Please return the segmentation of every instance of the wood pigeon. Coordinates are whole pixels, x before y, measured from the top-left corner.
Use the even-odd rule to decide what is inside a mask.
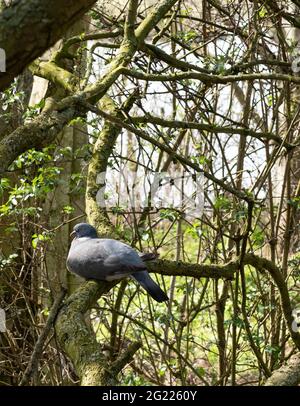
[[[148,272],[144,262],[156,258],[155,254],[148,253],[139,255],[133,248],[119,241],[112,239],[104,239],[98,238],[96,229],[92,226],[86,223],[80,223],[75,226],[71,235],[75,236],[71,244],[67,259],[67,267],[69,271],[78,275],[86,279],[91,279],[109,281],[130,277],[137,281],[150,295],[154,299],[158,302],[168,301],[168,297],[160,287],[153,281]]]

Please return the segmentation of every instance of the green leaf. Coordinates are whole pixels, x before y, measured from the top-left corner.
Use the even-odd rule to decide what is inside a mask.
[[[32,238],[32,246],[35,250],[37,248],[38,240],[38,238],[34,238],[33,240]]]
[[[227,198],[223,196],[218,196],[215,201],[214,205],[216,209],[227,209],[225,210],[231,209],[231,205],[232,205],[231,201]]]
[[[203,377],[205,374],[205,369],[202,367],[197,367],[196,370],[198,374],[198,376]]]
[[[62,213],[69,214],[73,213],[75,209],[71,206],[67,205],[65,206],[64,206],[62,210],[64,212]]]
[[[258,14],[260,18],[264,18],[267,14],[268,13],[267,9],[263,6],[262,5],[258,13]]]

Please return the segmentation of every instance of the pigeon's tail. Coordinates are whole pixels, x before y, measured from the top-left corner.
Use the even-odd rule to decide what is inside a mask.
[[[165,293],[152,279],[147,271],[145,270],[146,271],[141,271],[131,274],[132,277],[149,293],[152,298],[158,302],[162,302],[167,301],[169,300],[168,296]]]

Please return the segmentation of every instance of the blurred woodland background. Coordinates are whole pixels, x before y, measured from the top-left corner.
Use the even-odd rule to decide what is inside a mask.
[[[6,312],[6,331],[0,333],[0,385],[297,385],[300,381],[300,230],[299,225],[300,181],[300,90],[300,1],[258,0],[158,0],[80,1],[81,11],[74,11],[72,25],[60,23],[59,32],[51,37],[44,23],[42,0],[26,0],[32,20],[29,29],[25,30],[18,7],[23,1],[0,1],[0,48],[20,47],[7,58],[7,73],[13,72],[9,80],[0,83],[0,242],[0,306]],[[170,297],[169,304],[157,304],[130,279],[116,284],[85,282],[67,272],[65,264],[73,226],[82,220],[93,224],[101,235],[123,240],[140,251],[159,253],[159,259],[148,265],[153,276]],[[64,5],[52,0],[51,19],[61,18],[65,7],[70,11],[75,3]],[[9,33],[8,21],[14,21],[14,37]],[[23,73],[12,70],[24,62]]]

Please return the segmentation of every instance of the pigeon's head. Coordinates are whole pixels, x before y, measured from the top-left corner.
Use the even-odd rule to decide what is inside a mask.
[[[79,223],[74,226],[73,231],[70,236],[74,236],[76,238],[88,237],[89,238],[97,238],[97,232],[95,228],[89,224],[85,223]]]

